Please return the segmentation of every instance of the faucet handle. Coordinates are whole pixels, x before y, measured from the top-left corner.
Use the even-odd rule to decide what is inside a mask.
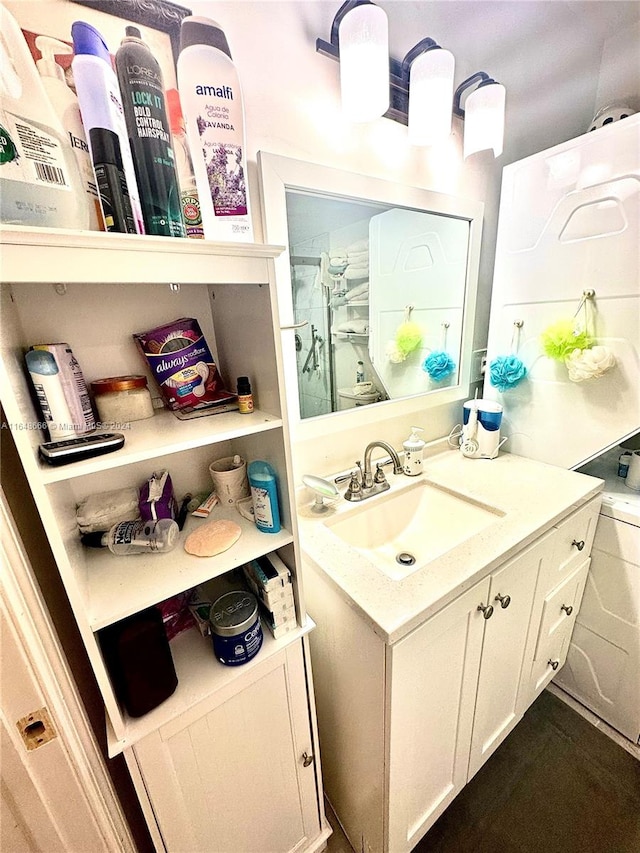
[[[351,479],[344,496],[346,500],[353,501],[357,501],[362,499],[362,490],[361,471],[354,469],[351,475]]]
[[[376,484],[381,484],[387,482],[385,474],[383,469],[383,465],[387,464],[392,461],[390,458],[389,460],[377,463],[373,482]]]

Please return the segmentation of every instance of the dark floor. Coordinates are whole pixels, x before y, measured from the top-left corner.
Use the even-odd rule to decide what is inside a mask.
[[[640,853],[640,762],[553,695],[545,690],[515,729],[414,849],[413,853],[540,853]]]
[[[515,729],[459,795],[416,847],[412,853],[640,853],[640,761],[551,693],[544,691]],[[335,831],[328,843],[327,853],[354,853],[329,807],[326,814]]]

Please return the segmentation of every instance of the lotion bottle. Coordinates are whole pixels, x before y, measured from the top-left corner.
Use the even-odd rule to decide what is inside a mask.
[[[73,47],[59,40],[46,35],[37,35],[35,45],[42,55],[41,59],[36,60],[36,66],[40,74],[44,88],[66,134],[75,157],[86,192],[86,201],[89,212],[89,230],[105,230],[89,147],[83,125],[77,96],[66,83],[63,68],[56,61],[56,56],[73,54]]]
[[[125,35],[115,59],[127,130],[132,153],[145,226],[145,232],[152,235],[176,237],[186,237],[181,211],[180,196],[162,75],[159,64],[143,40],[138,27],[126,26]]]
[[[72,68],[85,132],[91,137],[91,129],[98,128],[109,130],[118,136],[123,169],[137,233],[145,234],[144,223],[134,168],[117,77],[112,67],[110,53],[100,33],[92,26],[84,22],[77,21],[72,24],[72,35],[75,54],[72,64]],[[94,153],[92,149],[92,160],[95,164]]]
[[[423,432],[423,429],[413,426],[410,437],[403,443],[404,455],[403,467],[404,473],[408,476],[416,476],[422,473],[423,467],[423,453],[426,442],[421,439],[417,433]]]
[[[253,241],[253,235],[248,193],[243,101],[239,79],[224,32],[214,20],[198,16],[188,16],[181,22],[181,46],[177,64],[178,86],[193,163],[201,210],[205,238],[222,241]]]
[[[276,475],[270,464],[264,461],[252,461],[248,467],[248,477],[251,491],[255,523],[259,530],[268,533],[277,533],[281,530],[278,500]]]
[[[74,156],[61,124],[48,98],[23,34],[15,19],[4,6],[0,3],[0,222],[19,225],[86,229],[89,217],[82,182]]]

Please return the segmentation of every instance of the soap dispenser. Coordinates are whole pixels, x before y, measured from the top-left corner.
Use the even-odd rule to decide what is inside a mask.
[[[424,432],[422,429],[414,426],[411,433],[410,437],[403,443],[404,455],[403,471],[408,476],[416,476],[422,473],[423,467],[423,453],[426,442],[419,437],[418,433]]]

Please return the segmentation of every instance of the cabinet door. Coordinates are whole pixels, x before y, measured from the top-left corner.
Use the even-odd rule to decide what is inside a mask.
[[[300,640],[249,673],[246,683],[215,697],[204,709],[201,705],[154,732],[133,747],[166,850],[170,853],[255,853],[259,851],[282,853],[303,848],[321,833],[302,644]]]
[[[508,562],[491,576],[489,600],[494,609],[491,619],[486,623],[474,720],[468,779],[472,777],[518,722],[524,710],[517,702],[525,655],[526,644],[537,579],[540,568],[551,556],[553,546],[549,537],[545,537],[523,553]]]
[[[489,579],[485,579],[458,598],[397,644],[391,647],[389,749],[389,852],[410,851],[450,803],[466,782],[474,703],[485,620],[479,606],[488,604]]]

